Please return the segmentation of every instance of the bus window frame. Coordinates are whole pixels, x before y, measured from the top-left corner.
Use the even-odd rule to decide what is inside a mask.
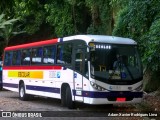
[[[40,65],[42,65],[43,56],[43,52],[44,48],[43,47],[45,46],[35,46],[37,47],[33,47],[29,48],[31,49],[30,57],[31,61],[30,59],[30,64],[31,66]],[[35,61],[35,63],[31,60],[33,60],[32,52],[33,54],[33,49],[39,50],[37,49],[40,48],[42,49],[41,62],[38,63],[40,64],[37,64]],[[36,50],[36,52],[37,52],[37,51]]]
[[[13,57],[13,51],[9,50],[10,51],[5,51],[4,53],[4,57],[5,59],[3,60],[6,60],[5,56],[6,58],[6,53],[11,52],[12,52],[12,56],[10,57]],[[12,66],[12,60],[11,58],[11,62],[10,60],[11,64],[10,65],[6,65],[5,61],[3,61],[3,66]]]
[[[57,44],[52,44],[50,45],[46,45],[42,46],[43,53],[42,57],[42,65],[46,65],[44,66],[51,65],[56,65],[56,60],[57,48]],[[51,47],[51,46],[55,47],[55,49],[54,53],[55,51],[54,56],[54,63],[52,64],[46,64],[43,62],[44,60],[44,48],[47,47]]]
[[[67,41],[63,42],[61,44],[61,42],[56,44],[56,52],[55,56],[56,60],[55,58],[55,64],[58,65],[71,68],[73,67],[73,63],[72,58],[71,59],[71,63],[67,64],[59,63],[57,63],[58,57],[57,58],[58,54],[58,46],[60,45],[71,44],[72,52],[71,50],[71,58],[73,56],[73,48],[74,46],[72,41]]]
[[[31,66],[31,54],[32,48],[31,47],[27,48],[21,49],[21,66]],[[22,58],[23,50],[30,50],[30,56],[29,54],[30,58],[29,64],[22,64]]]
[[[12,54],[15,54],[13,53],[19,51],[20,51],[20,64],[18,65],[13,65],[13,55],[12,56],[12,65],[10,66],[21,66],[21,59],[22,53],[21,49],[16,49],[18,50],[12,50]]]

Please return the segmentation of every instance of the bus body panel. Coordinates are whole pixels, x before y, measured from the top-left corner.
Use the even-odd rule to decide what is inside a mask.
[[[142,102],[142,98],[134,98],[133,100],[129,101],[108,101],[107,99],[101,98],[90,98],[84,97],[84,103],[89,104],[97,105],[108,104],[131,104],[138,103]]]
[[[40,69],[34,70],[25,70],[25,66],[23,70],[4,70],[4,76],[8,76],[4,79],[4,88],[7,89],[12,90],[16,92],[19,92],[19,82],[22,80],[24,83],[26,87],[26,93],[28,94],[44,96],[49,97],[55,98],[59,98],[60,100],[60,90],[62,83],[69,83],[71,89],[73,89],[73,77],[70,76],[73,76],[73,71],[69,69],[65,69],[64,71],[62,67],[61,70],[51,70],[53,69],[45,70],[38,70]],[[32,75],[36,73],[38,75],[34,76],[29,76],[29,78],[18,77],[18,74],[19,73],[26,73],[28,72]],[[13,76],[8,77],[13,71],[14,76],[15,76],[18,78],[12,78]],[[43,76],[41,75],[40,74],[43,74]],[[37,76],[39,79],[36,78]],[[33,78],[31,77],[35,77]],[[38,74],[39,73],[39,76]],[[69,76],[71,77],[68,77]],[[41,78],[42,77],[44,78]]]

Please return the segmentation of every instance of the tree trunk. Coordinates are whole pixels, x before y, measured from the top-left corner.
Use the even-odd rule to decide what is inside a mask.
[[[72,7],[72,13],[74,25],[74,30],[76,35],[78,33],[77,26],[76,17],[75,4],[73,4]]]
[[[101,23],[101,21],[99,11],[99,7],[97,5],[93,5],[92,8],[92,15],[93,25],[94,27],[98,27]]]

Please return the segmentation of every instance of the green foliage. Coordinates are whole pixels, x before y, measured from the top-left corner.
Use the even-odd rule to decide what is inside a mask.
[[[160,12],[159,14],[160,8],[160,1],[152,0],[145,0],[141,1],[129,0],[128,4],[124,6],[126,7],[121,8],[117,15],[117,18],[114,30],[113,31],[113,35],[127,37],[135,39],[138,43],[142,58],[144,67],[147,71],[149,70],[151,74],[151,79],[145,84],[145,90],[149,92],[156,90],[157,90],[160,84],[159,78],[160,64],[160,37],[159,30],[160,32]],[[114,0],[112,1],[116,1],[118,0]]]
[[[121,9],[126,6],[129,4],[127,3],[131,0],[111,0],[110,3],[110,5],[114,7],[115,10],[117,7]]]
[[[84,30],[83,26],[84,27],[86,27],[86,23],[83,21],[86,17],[86,14],[82,15],[84,14],[81,12],[86,12],[85,10],[84,1],[78,0],[64,0],[58,1],[60,0],[53,0],[55,1],[50,1],[46,4],[45,5],[45,10],[47,11],[47,15],[46,20],[51,26],[53,26],[56,36],[57,36],[61,37],[75,34],[80,33],[82,33]]]
[[[160,1],[150,0],[137,1],[133,0],[129,0],[128,5],[124,8],[118,13],[118,17],[113,33],[114,35],[121,36],[129,37],[134,39],[137,40],[138,43],[140,47],[141,52],[145,65],[147,65],[147,68],[154,70],[152,71],[156,71],[160,68],[159,65],[159,41],[159,28],[158,30],[159,24],[158,15],[160,10],[158,6],[160,6]]]
[[[147,28],[147,22],[148,20],[146,12],[147,12],[148,8],[148,3],[147,1],[149,0],[145,1],[138,1],[130,0],[127,6],[125,7],[120,11],[118,15],[119,15],[118,20],[115,27],[113,34],[118,35],[116,34],[120,35],[119,34],[123,36],[123,35],[134,38],[139,38]]]
[[[145,35],[144,36],[143,41],[146,42],[147,46],[145,46],[145,50],[147,51],[145,51],[143,59],[145,64],[154,71],[156,71],[160,70],[160,38],[159,40],[160,36],[160,32],[159,34],[160,28],[160,19],[158,19],[154,21],[151,26],[147,34]]]
[[[111,34],[113,27],[112,29],[113,25],[112,27],[113,14],[112,7],[110,5],[111,0],[96,0],[98,1],[92,0],[86,0],[86,4],[90,9],[92,17],[92,22],[90,26],[87,31],[87,33],[92,34],[109,34],[107,35]]]
[[[73,22],[72,17],[72,13],[70,5],[66,2],[64,2],[60,4],[59,5],[59,0],[55,1],[51,2],[53,3],[47,4],[46,3],[45,8],[49,15],[48,15],[46,19],[49,24],[50,22],[50,25],[54,27],[56,35],[59,36],[70,35],[73,33],[74,33],[73,23],[72,20]]]
[[[0,3],[0,13],[9,14],[11,17],[13,12],[12,6],[14,6],[14,0],[1,0]]]
[[[27,33],[32,34],[39,30],[40,26],[45,20],[45,13],[44,6],[40,4],[38,0],[25,0],[23,1],[15,0],[14,13],[15,11],[15,17],[18,17],[20,21],[24,24],[24,29]]]
[[[129,7],[125,7],[125,8],[119,11],[118,18],[116,22],[115,27],[113,31],[113,35],[119,36],[130,37],[130,33],[129,32],[125,32],[128,31],[128,26],[129,22],[128,24],[129,20],[128,22],[126,18],[128,11],[129,13]]]
[[[17,21],[17,19],[13,19],[7,20],[4,18],[5,16],[6,15],[2,14],[0,16],[0,29],[5,28],[6,25],[10,25],[15,22]]]
[[[19,27],[21,26],[16,25],[15,27],[14,24],[19,20],[17,19],[11,19],[7,20],[3,17],[6,15],[2,14],[0,16],[0,37],[4,38],[5,42],[4,40],[5,46],[7,46],[9,41],[11,38],[12,37],[23,32],[24,31],[20,31]]]

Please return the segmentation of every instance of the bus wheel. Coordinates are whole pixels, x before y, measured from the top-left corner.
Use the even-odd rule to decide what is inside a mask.
[[[66,107],[66,93],[62,93],[61,98],[61,105],[64,107]],[[64,92],[64,91],[63,90],[63,92]]]
[[[27,100],[28,96],[27,95],[25,92],[25,87],[23,82],[21,85],[20,83],[19,92],[19,96],[20,100],[24,100],[23,101]]]
[[[72,100],[72,96],[71,92],[70,87],[67,87],[66,90],[66,105],[69,109],[73,109],[74,107],[74,102]]]

